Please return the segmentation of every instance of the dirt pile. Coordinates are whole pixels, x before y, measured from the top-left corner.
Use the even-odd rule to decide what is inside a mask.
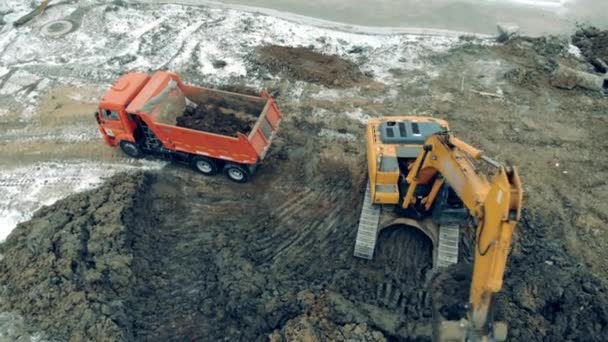
[[[580,28],[572,37],[572,43],[580,49],[583,54],[594,66],[598,72],[606,73],[608,65],[608,30],[600,30],[594,27],[588,27],[586,28]]]
[[[133,216],[134,208],[143,205],[137,194],[146,191],[146,179],[143,175],[133,177],[121,175],[113,179],[101,188],[90,192],[78,194],[36,212],[32,220],[18,226],[2,246],[4,257],[0,263],[1,304],[2,311],[15,311],[20,313],[39,328],[59,340],[130,340],[134,337],[128,299],[136,280],[130,266],[133,261],[132,246],[137,243],[137,236],[145,228],[140,220]]]
[[[176,122],[177,126],[224,135],[235,136],[239,132],[246,134],[250,132],[256,121],[263,111],[266,101],[245,96],[241,96],[217,92],[206,92],[194,99],[200,105],[195,108],[187,107],[186,111],[180,116],[176,118]],[[227,87],[229,91],[244,91],[244,95],[249,95],[254,90],[241,86]]]
[[[329,87],[348,87],[366,78],[357,65],[336,55],[327,55],[316,52],[312,48],[269,45],[271,46],[258,47],[256,57],[258,62],[267,67],[274,73],[284,72],[290,77],[308,82],[319,83]]]
[[[566,252],[563,242],[546,240],[549,227],[544,217],[538,213],[527,212],[521,226],[526,235],[517,241],[518,245],[510,258],[508,270],[505,276],[504,286],[505,290],[497,298],[497,317],[508,322],[511,339],[525,341],[603,341],[608,334],[608,286]]]
[[[269,340],[273,342],[300,341],[309,341],[314,342],[319,341],[373,341],[380,342],[387,341],[382,333],[371,328],[366,324],[348,324],[340,325],[335,323],[331,317],[331,305],[328,293],[324,291],[318,296],[308,291],[304,291],[298,294],[298,299],[304,306],[305,313],[289,320],[281,329],[277,329],[269,336]]]
[[[236,136],[238,132],[245,134],[249,133],[256,122],[256,118],[250,115],[240,112],[235,112],[229,109],[211,104],[204,104],[194,108],[189,108],[180,116],[176,118],[177,126],[208,132],[225,135]]]

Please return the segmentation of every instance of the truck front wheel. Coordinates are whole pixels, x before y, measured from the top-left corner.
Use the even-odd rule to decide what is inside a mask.
[[[192,158],[191,163],[193,168],[197,171],[203,174],[208,176],[216,174],[218,171],[217,163],[213,160],[209,158],[197,156],[197,157]]]
[[[229,163],[224,166],[223,171],[226,177],[231,180],[238,183],[244,183],[248,181],[249,175],[249,171],[241,165]]]
[[[135,158],[139,158],[143,157],[143,153],[137,144],[133,143],[134,142],[124,141],[124,140],[120,142],[120,147],[122,151],[131,157]]]

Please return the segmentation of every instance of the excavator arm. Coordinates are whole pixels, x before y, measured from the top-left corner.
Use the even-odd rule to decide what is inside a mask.
[[[470,291],[470,311],[467,319],[464,339],[472,341],[485,341],[492,340],[492,334],[488,329],[491,323],[488,319],[493,294],[501,290],[508,255],[510,250],[512,235],[520,216],[523,192],[518,173],[515,169],[505,167],[485,156],[478,150],[454,137],[449,132],[429,136],[416,160],[411,166],[407,176],[409,187],[402,204],[405,209],[420,200],[415,197],[416,187],[420,184],[426,184],[431,181],[446,183],[452,188],[477,222],[473,273]],[[473,159],[485,161],[497,169],[491,180],[478,173],[472,161]],[[430,195],[422,201],[428,209],[434,199],[432,190]]]

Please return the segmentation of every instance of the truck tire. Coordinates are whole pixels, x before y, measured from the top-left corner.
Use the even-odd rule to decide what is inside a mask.
[[[244,183],[248,181],[249,175],[249,171],[244,167],[237,164],[229,163],[224,166],[223,171],[224,175],[229,179],[235,182],[240,183]]]
[[[133,158],[140,158],[144,155],[138,145],[132,142],[122,140],[119,145],[122,151],[126,154]]]
[[[194,170],[205,175],[210,176],[216,174],[218,171],[218,167],[216,162],[212,159],[205,157],[197,156],[192,158],[191,164]]]

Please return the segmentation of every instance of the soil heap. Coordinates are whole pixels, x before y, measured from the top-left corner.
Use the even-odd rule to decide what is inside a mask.
[[[300,80],[318,83],[331,87],[343,87],[350,86],[366,78],[357,65],[352,62],[335,55],[327,55],[316,52],[313,49],[305,47],[292,47],[284,46],[270,45],[257,48],[257,61],[267,67],[274,73],[284,72],[290,77]]]

